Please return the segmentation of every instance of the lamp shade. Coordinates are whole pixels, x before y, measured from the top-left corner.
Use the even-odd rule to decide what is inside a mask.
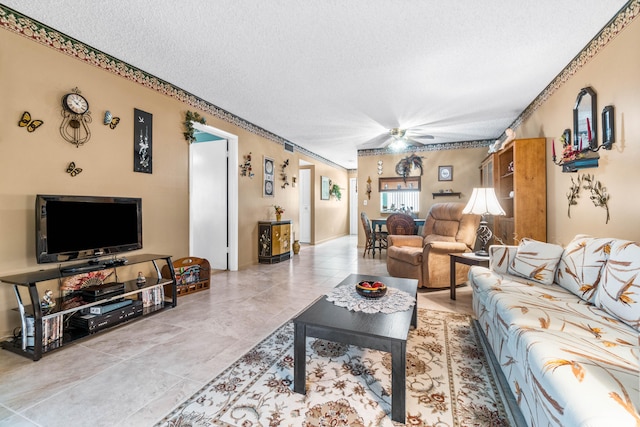
[[[505,211],[501,207],[497,199],[494,188],[474,188],[471,197],[469,201],[463,210],[463,214],[493,215],[506,215]]]

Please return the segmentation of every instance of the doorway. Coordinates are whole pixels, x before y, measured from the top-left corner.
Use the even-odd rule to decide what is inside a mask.
[[[300,176],[299,185],[299,231],[300,235],[298,239],[300,243],[311,243],[311,209],[312,211],[311,202],[311,168],[301,168],[299,171]]]
[[[357,178],[349,178],[350,186],[350,191],[349,195],[350,207],[350,235],[358,235],[358,223],[359,219],[358,210],[358,203],[357,182]]]
[[[190,144],[189,155],[189,252],[190,256],[206,258],[214,269],[237,271],[238,267],[238,175],[234,166],[238,161],[238,140],[237,136],[203,124],[192,122],[195,131],[205,134],[203,138],[196,138],[196,142]],[[222,210],[220,206],[227,206]]]

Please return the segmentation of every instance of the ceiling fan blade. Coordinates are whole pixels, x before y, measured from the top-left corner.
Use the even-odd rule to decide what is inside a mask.
[[[429,135],[425,134],[426,135],[412,135],[409,137],[415,140],[424,139],[434,140],[434,136],[433,135]]]
[[[382,148],[389,144],[393,140],[388,133],[383,133],[363,143],[358,145],[358,149],[369,149]]]
[[[412,137],[405,137],[405,138],[408,142],[409,145],[417,145],[421,146],[425,145],[425,143],[417,140]]]

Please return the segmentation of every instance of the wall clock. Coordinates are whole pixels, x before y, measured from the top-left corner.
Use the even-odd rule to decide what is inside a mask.
[[[63,118],[60,128],[60,134],[65,140],[79,147],[88,141],[91,137],[91,133],[88,125],[92,120],[87,99],[83,96],[78,88],[74,88],[70,93],[65,94],[62,98],[62,109],[61,113]]]

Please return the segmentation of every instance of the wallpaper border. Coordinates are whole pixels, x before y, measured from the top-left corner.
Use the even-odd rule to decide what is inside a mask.
[[[350,170],[233,114],[176,86],[78,41],[12,9],[0,4],[0,27],[21,35],[89,64],[171,97],[190,106],[201,110],[240,128],[284,146],[286,142],[292,144],[297,151],[340,169]],[[523,111],[509,127],[515,129],[528,118],[568,80],[598,53],[640,14],[640,0],[630,0],[551,82]],[[432,151],[489,146],[494,140],[480,140],[433,144],[410,150],[415,151]],[[358,150],[358,156],[365,156],[389,153],[387,149]],[[507,136],[503,134],[499,140],[504,140]]]

